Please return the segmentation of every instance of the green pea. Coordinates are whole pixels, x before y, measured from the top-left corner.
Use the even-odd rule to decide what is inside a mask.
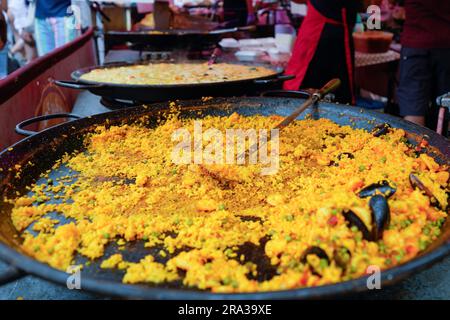
[[[283,218],[285,218],[285,220],[290,222],[294,220],[296,218],[294,216],[290,214],[291,215],[287,215]]]
[[[327,267],[328,267],[328,261],[325,259],[321,259],[319,265],[321,269],[323,269]]]

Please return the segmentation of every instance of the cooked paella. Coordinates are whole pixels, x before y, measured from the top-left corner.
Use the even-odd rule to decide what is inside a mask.
[[[22,248],[28,255],[57,269],[66,270],[80,256],[86,258],[84,264],[99,263],[103,269],[115,269],[123,273],[123,282],[129,284],[143,283],[162,286],[177,282],[185,287],[216,292],[248,292],[282,290],[336,283],[366,275],[369,266],[376,266],[384,270],[413,259],[440,235],[442,225],[447,217],[449,172],[447,165],[441,165],[419,149],[427,143],[414,147],[408,143],[403,130],[391,128],[387,125],[376,126],[373,132],[340,125],[326,119],[308,119],[296,121],[279,133],[279,168],[274,174],[261,175],[262,164],[194,163],[175,164],[172,160],[175,130],[182,128],[194,134],[196,123],[194,119],[180,118],[175,114],[154,127],[147,125],[145,119],[139,124],[129,125],[99,126],[85,138],[85,150],[66,155],[53,168],[67,168],[68,175],[54,179],[46,173],[34,184],[30,186],[28,194],[8,201],[13,204],[12,222],[23,238]],[[202,119],[203,131],[212,128],[224,133],[230,129],[265,129],[274,127],[280,120],[279,116],[243,116],[235,113],[229,116],[208,116]],[[127,245],[141,243],[149,252],[138,260],[127,259]],[[112,253],[106,249],[111,246],[117,249]]]
[[[183,84],[212,83],[262,78],[274,75],[275,72],[269,68],[260,66],[250,66],[228,63],[218,63],[211,65],[207,63],[151,63],[147,64],[96,69],[80,76],[82,80],[117,84],[140,85],[172,85]]]

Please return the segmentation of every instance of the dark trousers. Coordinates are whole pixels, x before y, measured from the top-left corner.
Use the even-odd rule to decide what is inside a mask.
[[[450,48],[444,49],[421,49],[404,47],[401,54],[399,84],[397,95],[401,116],[423,116],[427,117],[427,125],[435,129],[437,110],[434,102],[437,97],[450,91]]]

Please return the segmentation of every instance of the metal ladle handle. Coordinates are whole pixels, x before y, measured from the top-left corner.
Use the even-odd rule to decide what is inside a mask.
[[[287,126],[293,121],[305,110],[310,106],[315,104],[318,101],[325,95],[334,91],[341,85],[341,80],[336,78],[331,80],[320,89],[315,92],[301,105],[296,109],[288,116],[281,121],[278,125],[273,128],[276,129],[282,129]],[[249,155],[258,149],[258,142],[249,147]],[[245,159],[246,150],[238,155],[238,160]],[[267,140],[271,139],[269,135]],[[262,143],[267,144],[267,141]]]
[[[280,122],[275,128],[280,129],[284,128],[297,118],[300,114],[310,106],[314,104],[327,94],[332,92],[336,90],[340,86],[341,82],[339,79],[332,79],[319,90],[313,93],[311,97],[308,99],[300,106],[295,110],[287,117]]]

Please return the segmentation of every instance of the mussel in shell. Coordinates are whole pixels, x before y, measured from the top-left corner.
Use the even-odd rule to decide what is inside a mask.
[[[333,255],[333,259],[338,267],[339,267],[344,271],[346,270],[349,263],[351,259],[351,252],[345,247],[341,247],[337,249],[336,249]]]
[[[321,248],[317,246],[311,246],[303,252],[303,253],[300,260],[302,264],[309,264],[307,258],[310,255],[314,255],[321,259],[325,260],[329,265],[330,263],[330,259],[325,251]],[[315,267],[310,265],[313,274],[318,275],[316,276],[321,276],[321,275],[315,268]]]
[[[391,126],[387,123],[382,123],[384,124],[380,124],[374,127],[371,132],[373,136],[378,137],[379,137],[388,133]]]
[[[363,238],[364,239],[368,241],[372,241],[372,237],[371,233],[364,222],[362,221],[356,213],[351,210],[347,210],[343,212],[343,214],[346,221],[349,226],[350,227],[354,226],[360,231],[361,231]]]
[[[371,210],[372,220],[372,241],[377,241],[382,238],[383,231],[388,227],[390,220],[390,210],[387,199],[381,195],[376,195],[371,198],[369,202],[369,206]]]
[[[358,194],[360,198],[364,198],[373,196],[379,194],[383,195],[388,198],[392,196],[396,191],[396,188],[392,187],[390,183],[386,180],[383,180],[376,183],[371,184],[367,186],[360,190]]]
[[[431,204],[435,206],[439,209],[442,209],[437,199],[429,188],[425,186],[421,180],[415,174],[411,173],[409,176],[409,180],[411,185],[413,189],[418,189],[425,193],[426,196],[429,197]]]
[[[371,241],[378,241],[382,236],[384,230],[388,227],[390,220],[390,211],[387,199],[382,195],[375,195],[370,198],[369,205],[371,211],[372,225],[370,230],[357,214],[350,210],[346,210],[343,214],[345,219],[350,226],[355,226],[362,234],[364,240]]]

